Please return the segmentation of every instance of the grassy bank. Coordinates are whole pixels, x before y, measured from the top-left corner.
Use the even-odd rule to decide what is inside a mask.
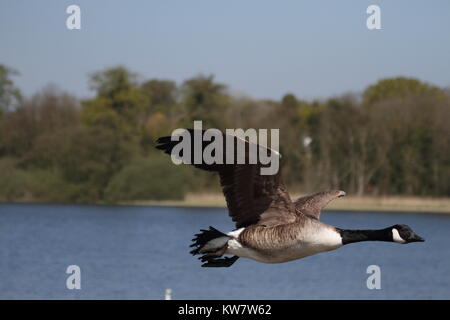
[[[450,198],[433,198],[411,197],[363,197],[348,196],[331,202],[327,207],[328,210],[347,210],[370,211],[387,211],[410,212],[419,212],[450,213]],[[141,205],[180,206],[195,207],[225,207],[226,204],[222,194],[188,194],[184,200],[174,201],[137,201],[124,203],[124,204]],[[301,195],[293,195],[293,200]]]

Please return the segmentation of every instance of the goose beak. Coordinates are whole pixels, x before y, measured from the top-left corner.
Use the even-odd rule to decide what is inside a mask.
[[[425,242],[425,239],[421,237],[416,234],[415,234],[407,241],[410,242]]]

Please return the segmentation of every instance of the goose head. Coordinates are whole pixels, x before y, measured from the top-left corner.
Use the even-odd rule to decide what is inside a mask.
[[[425,239],[416,234],[409,226],[401,224],[398,224],[391,227],[390,227],[392,235],[392,241],[398,243],[404,244],[414,242],[423,242],[426,240]]]

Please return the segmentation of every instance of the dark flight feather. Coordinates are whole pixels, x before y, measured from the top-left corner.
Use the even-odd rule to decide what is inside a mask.
[[[208,164],[203,162],[199,164],[194,164],[194,146],[191,142],[191,164],[197,168],[218,173],[219,175],[223,193],[225,197],[230,216],[235,223],[237,228],[245,227],[256,224],[269,227],[292,222],[296,220],[295,208],[281,179],[280,169],[275,175],[261,175],[260,170],[264,165],[259,162],[259,156],[256,164],[248,164],[250,145],[251,143],[233,136],[234,148],[234,158],[236,161],[237,143],[245,142],[246,149],[245,158],[247,164]],[[156,147],[168,154],[171,154],[172,150],[181,141],[172,141],[170,136],[158,138]],[[223,139],[223,148],[224,152],[222,158],[224,163],[226,158],[226,135],[222,133]],[[262,148],[267,155],[271,155],[274,151],[258,144],[256,148]],[[212,141],[203,141],[202,146],[202,152]],[[190,133],[191,141],[193,141],[194,129],[185,129]]]

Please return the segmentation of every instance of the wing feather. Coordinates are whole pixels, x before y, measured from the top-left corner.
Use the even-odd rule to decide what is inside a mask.
[[[294,204],[298,215],[305,215],[312,218],[319,220],[321,211],[329,202],[339,197],[345,196],[345,192],[340,190],[328,190],[308,195],[300,198],[295,201]]]
[[[281,179],[280,169],[275,175],[261,175],[260,170],[264,165],[259,162],[252,164],[248,163],[249,142],[245,140],[246,146],[246,164],[210,164],[202,163],[193,165],[199,169],[216,172],[219,174],[222,190],[225,197],[230,216],[235,223],[237,228],[245,227],[256,224],[260,225],[271,226],[292,222],[296,219],[295,208]],[[172,141],[171,137],[163,137],[158,139],[156,148],[163,150],[166,154],[171,154],[172,150],[180,141]],[[222,163],[225,163],[226,155],[226,135],[222,133],[224,142],[223,149],[224,150]],[[279,157],[279,153],[268,148],[258,145],[257,148],[264,148],[264,150],[269,156],[274,152]],[[235,137],[233,139],[235,146],[234,151],[236,160],[236,146],[239,138]],[[214,141],[203,141],[202,150],[208,145]],[[194,154],[194,147],[191,143],[191,149],[192,165]],[[194,132],[192,129],[187,129],[192,139]]]

